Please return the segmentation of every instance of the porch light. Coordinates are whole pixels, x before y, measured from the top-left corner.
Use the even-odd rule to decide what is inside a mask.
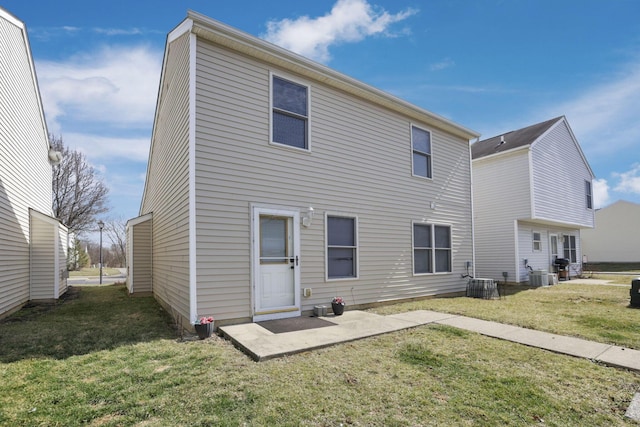
[[[311,226],[314,214],[314,210],[313,207],[309,207],[306,213],[303,213],[302,220],[302,226],[307,227]]]

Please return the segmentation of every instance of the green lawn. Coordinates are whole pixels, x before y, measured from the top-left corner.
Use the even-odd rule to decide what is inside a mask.
[[[446,326],[425,326],[256,364],[218,336],[204,341],[178,339],[168,317],[152,298],[128,298],[123,286],[85,287],[53,307],[32,307],[0,322],[0,425],[23,426],[44,425],[139,426],[340,426],[409,426],[430,425],[494,426],[498,425],[607,426],[637,425],[624,418],[624,413],[634,393],[640,389],[640,374],[490,338]],[[533,300],[537,292],[521,292],[502,301],[468,300],[477,303],[492,303],[495,311],[507,311],[510,300],[530,295]],[[600,304],[596,299],[582,295],[584,307]]]
[[[600,286],[573,284],[572,281],[562,282],[558,285],[540,288],[508,287],[508,295],[500,300],[486,300],[470,298],[438,298],[408,303],[404,303],[377,308],[373,311],[382,314],[388,314],[411,310],[424,309],[451,313],[511,324],[523,327],[561,334],[575,336],[595,341],[640,349],[640,309],[629,308],[630,298],[630,282],[627,277],[628,286]]]
[[[69,272],[70,277],[98,277],[100,274],[100,268],[82,268],[81,270],[73,271]],[[103,276],[117,275],[121,274],[119,270],[114,268],[103,268]]]

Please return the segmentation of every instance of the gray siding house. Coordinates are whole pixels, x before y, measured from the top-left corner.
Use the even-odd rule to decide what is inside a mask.
[[[52,217],[52,172],[51,163],[59,154],[51,151],[34,67],[25,26],[20,20],[0,8],[0,130],[0,246],[0,318],[18,309],[29,300],[50,300],[59,298],[66,290],[66,279],[67,229],[56,219]]]
[[[595,215],[596,225],[594,229],[583,230],[581,234],[582,248],[588,262],[640,263],[640,204],[622,200],[618,201],[604,208],[596,210]]]
[[[168,35],[140,216],[129,221],[129,250],[130,292],[150,291],[186,329],[200,316],[211,315],[221,324],[298,316],[312,311],[316,304],[329,304],[333,296],[343,296],[350,307],[464,291],[467,282],[462,276],[473,262],[470,151],[469,142],[477,133],[317,63],[204,16],[189,11],[187,18]]]
[[[580,247],[580,231],[594,226],[594,213],[592,187],[593,173],[564,115],[563,116],[474,143],[472,147],[473,188],[476,264],[476,274],[480,277],[503,281],[503,273],[507,273],[507,281],[514,283],[528,282],[531,270],[552,272],[556,269],[555,259],[569,259],[568,276],[580,274],[582,267],[582,251]]]

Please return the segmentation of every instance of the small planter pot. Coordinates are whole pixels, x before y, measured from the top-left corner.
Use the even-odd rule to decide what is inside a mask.
[[[194,326],[196,331],[198,335],[201,340],[211,337],[213,333],[214,328],[214,324],[212,321],[211,323],[203,324],[195,324]]]
[[[334,314],[334,315],[338,316],[343,314],[345,306],[346,305],[342,304],[332,303],[332,310]]]

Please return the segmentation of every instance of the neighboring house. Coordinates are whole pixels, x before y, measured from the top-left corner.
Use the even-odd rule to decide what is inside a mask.
[[[479,134],[303,57],[191,11],[185,20],[168,35],[140,216],[128,222],[129,292],[151,292],[185,328],[203,314],[225,323],[298,316],[341,295],[352,306],[464,291],[467,280],[462,276],[473,262],[469,140]]]
[[[66,277],[67,229],[59,221],[52,217],[52,174],[51,159],[57,160],[59,154],[51,150],[33,62],[24,24],[0,7],[0,148],[0,247],[0,318],[18,309],[29,300],[55,300],[67,290]]]
[[[592,187],[593,173],[566,119],[562,116],[518,130],[477,142],[472,145],[472,156],[476,267],[476,276],[503,281],[506,272],[508,282],[520,283],[529,281],[529,270],[554,272],[556,258],[569,259],[568,273],[572,276],[581,273],[581,262],[580,233],[581,229],[594,227],[594,216]]]
[[[621,200],[595,212],[596,224],[595,229],[583,230],[581,236],[583,253],[590,262],[609,262],[640,263],[640,204]]]

